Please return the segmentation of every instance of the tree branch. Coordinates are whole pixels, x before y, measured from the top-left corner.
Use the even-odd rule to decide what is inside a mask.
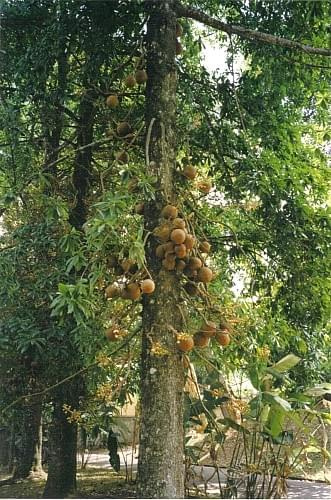
[[[199,10],[183,6],[180,2],[177,2],[176,7],[177,16],[190,18],[216,29],[225,32],[229,35],[237,35],[242,38],[250,40],[297,50],[310,54],[325,56],[330,57],[331,55],[331,50],[326,48],[320,48],[302,44],[296,41],[273,35],[245,28],[241,26],[227,24],[206,14]]]

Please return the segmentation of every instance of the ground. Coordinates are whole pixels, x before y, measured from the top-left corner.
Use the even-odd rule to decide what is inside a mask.
[[[78,473],[78,485],[77,498],[135,498],[135,490],[134,483],[131,479],[131,473],[135,474],[137,460],[135,456],[128,451],[124,461],[122,455],[122,464],[121,473],[118,474],[111,470],[106,452],[102,451],[91,455],[88,462],[86,469]],[[323,500],[329,500],[331,497],[331,486],[324,482],[288,480],[288,498],[299,499],[309,498]],[[0,487],[0,498],[41,498],[44,484],[44,481],[23,481],[13,485],[8,485]],[[215,473],[213,478],[208,481],[208,497],[219,498]],[[208,467],[196,468],[197,475],[202,475],[205,481],[214,474],[212,468]],[[201,495],[192,488],[190,494],[190,498],[196,498]],[[199,490],[203,491],[203,481],[198,482]],[[133,463],[131,467],[131,459]],[[126,460],[127,468],[125,465]]]

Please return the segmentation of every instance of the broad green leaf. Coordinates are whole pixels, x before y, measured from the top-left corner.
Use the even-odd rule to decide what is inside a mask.
[[[279,396],[269,392],[263,392],[262,395],[263,399],[272,405],[276,405],[281,407],[284,411],[290,411],[291,407],[290,403]]]
[[[305,394],[311,396],[321,396],[325,394],[326,393],[331,393],[331,383],[322,383],[324,384],[319,384],[314,387],[309,389],[305,391]]]
[[[285,413],[283,409],[278,406],[275,406],[271,408],[268,421],[267,426],[270,430],[270,434],[274,437],[278,436],[282,431],[283,430],[283,426],[285,415]]]
[[[301,358],[293,354],[289,354],[280,360],[271,367],[274,370],[280,373],[282,373],[288,371],[298,364],[301,360]]]

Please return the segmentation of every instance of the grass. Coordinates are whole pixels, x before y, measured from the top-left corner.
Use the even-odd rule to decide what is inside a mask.
[[[88,468],[77,473],[77,491],[76,498],[89,498],[93,499],[104,498],[135,498],[135,489],[133,483],[126,483],[124,475],[118,474],[108,469],[96,468]],[[43,488],[44,490],[45,480],[26,480],[14,484],[6,485],[0,487],[0,498],[42,498]]]

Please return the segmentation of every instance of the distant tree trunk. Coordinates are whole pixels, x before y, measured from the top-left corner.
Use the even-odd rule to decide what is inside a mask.
[[[184,496],[183,439],[183,394],[184,378],[181,357],[176,347],[176,337],[173,330],[182,331],[182,318],[180,309],[179,282],[175,273],[160,269],[160,261],[154,257],[156,242],[151,239],[146,249],[148,266],[156,280],[156,291],[149,297],[144,297],[141,387],[141,419],[137,498],[180,498]],[[160,213],[164,205],[176,202],[173,184],[176,158],[175,145],[175,109],[176,87],[175,48],[175,36],[176,18],[174,12],[174,0],[159,0],[152,2],[146,2],[149,18],[147,30],[147,67],[148,79],[146,93],[146,126],[150,133],[148,173],[157,178],[156,199],[145,208],[145,218],[146,230],[151,231],[160,223]],[[158,344],[167,349],[167,354],[155,355],[152,347]]]
[[[0,465],[3,466],[7,466],[8,464],[9,458],[10,436],[10,431],[9,427],[2,427],[0,430]]]
[[[13,478],[13,480],[32,478],[44,478],[45,474],[42,467],[41,457],[42,447],[42,400],[31,400],[30,402],[25,404],[20,413],[21,415],[21,420],[19,423],[21,441],[18,449],[18,453],[16,457],[17,461]]]
[[[57,393],[54,403],[53,419],[50,434],[50,457],[48,471],[48,477],[43,496],[47,498],[63,498],[75,492],[76,488],[77,448],[77,425],[68,422],[67,417],[63,411],[63,404],[68,404],[74,409],[78,409],[80,392],[83,381],[80,377],[74,383],[66,385]],[[87,213],[86,197],[87,197],[90,183],[92,150],[85,146],[93,142],[93,129],[95,114],[95,108],[94,103],[95,93],[86,92],[83,96],[80,103],[77,137],[77,151],[72,178],[76,203],[71,212],[69,220],[73,227],[80,230],[86,221]]]
[[[76,492],[76,469],[77,461],[76,457],[77,449],[77,425],[68,421],[68,417],[63,410],[63,405],[66,404],[76,409],[78,405],[77,389],[76,384],[69,384],[57,391],[57,396],[54,400],[52,422],[49,431],[49,457],[48,476],[43,495],[44,498],[64,498]]]
[[[8,449],[8,472],[11,473],[13,472],[14,468],[15,448],[15,419],[13,419],[10,428],[9,448]]]

